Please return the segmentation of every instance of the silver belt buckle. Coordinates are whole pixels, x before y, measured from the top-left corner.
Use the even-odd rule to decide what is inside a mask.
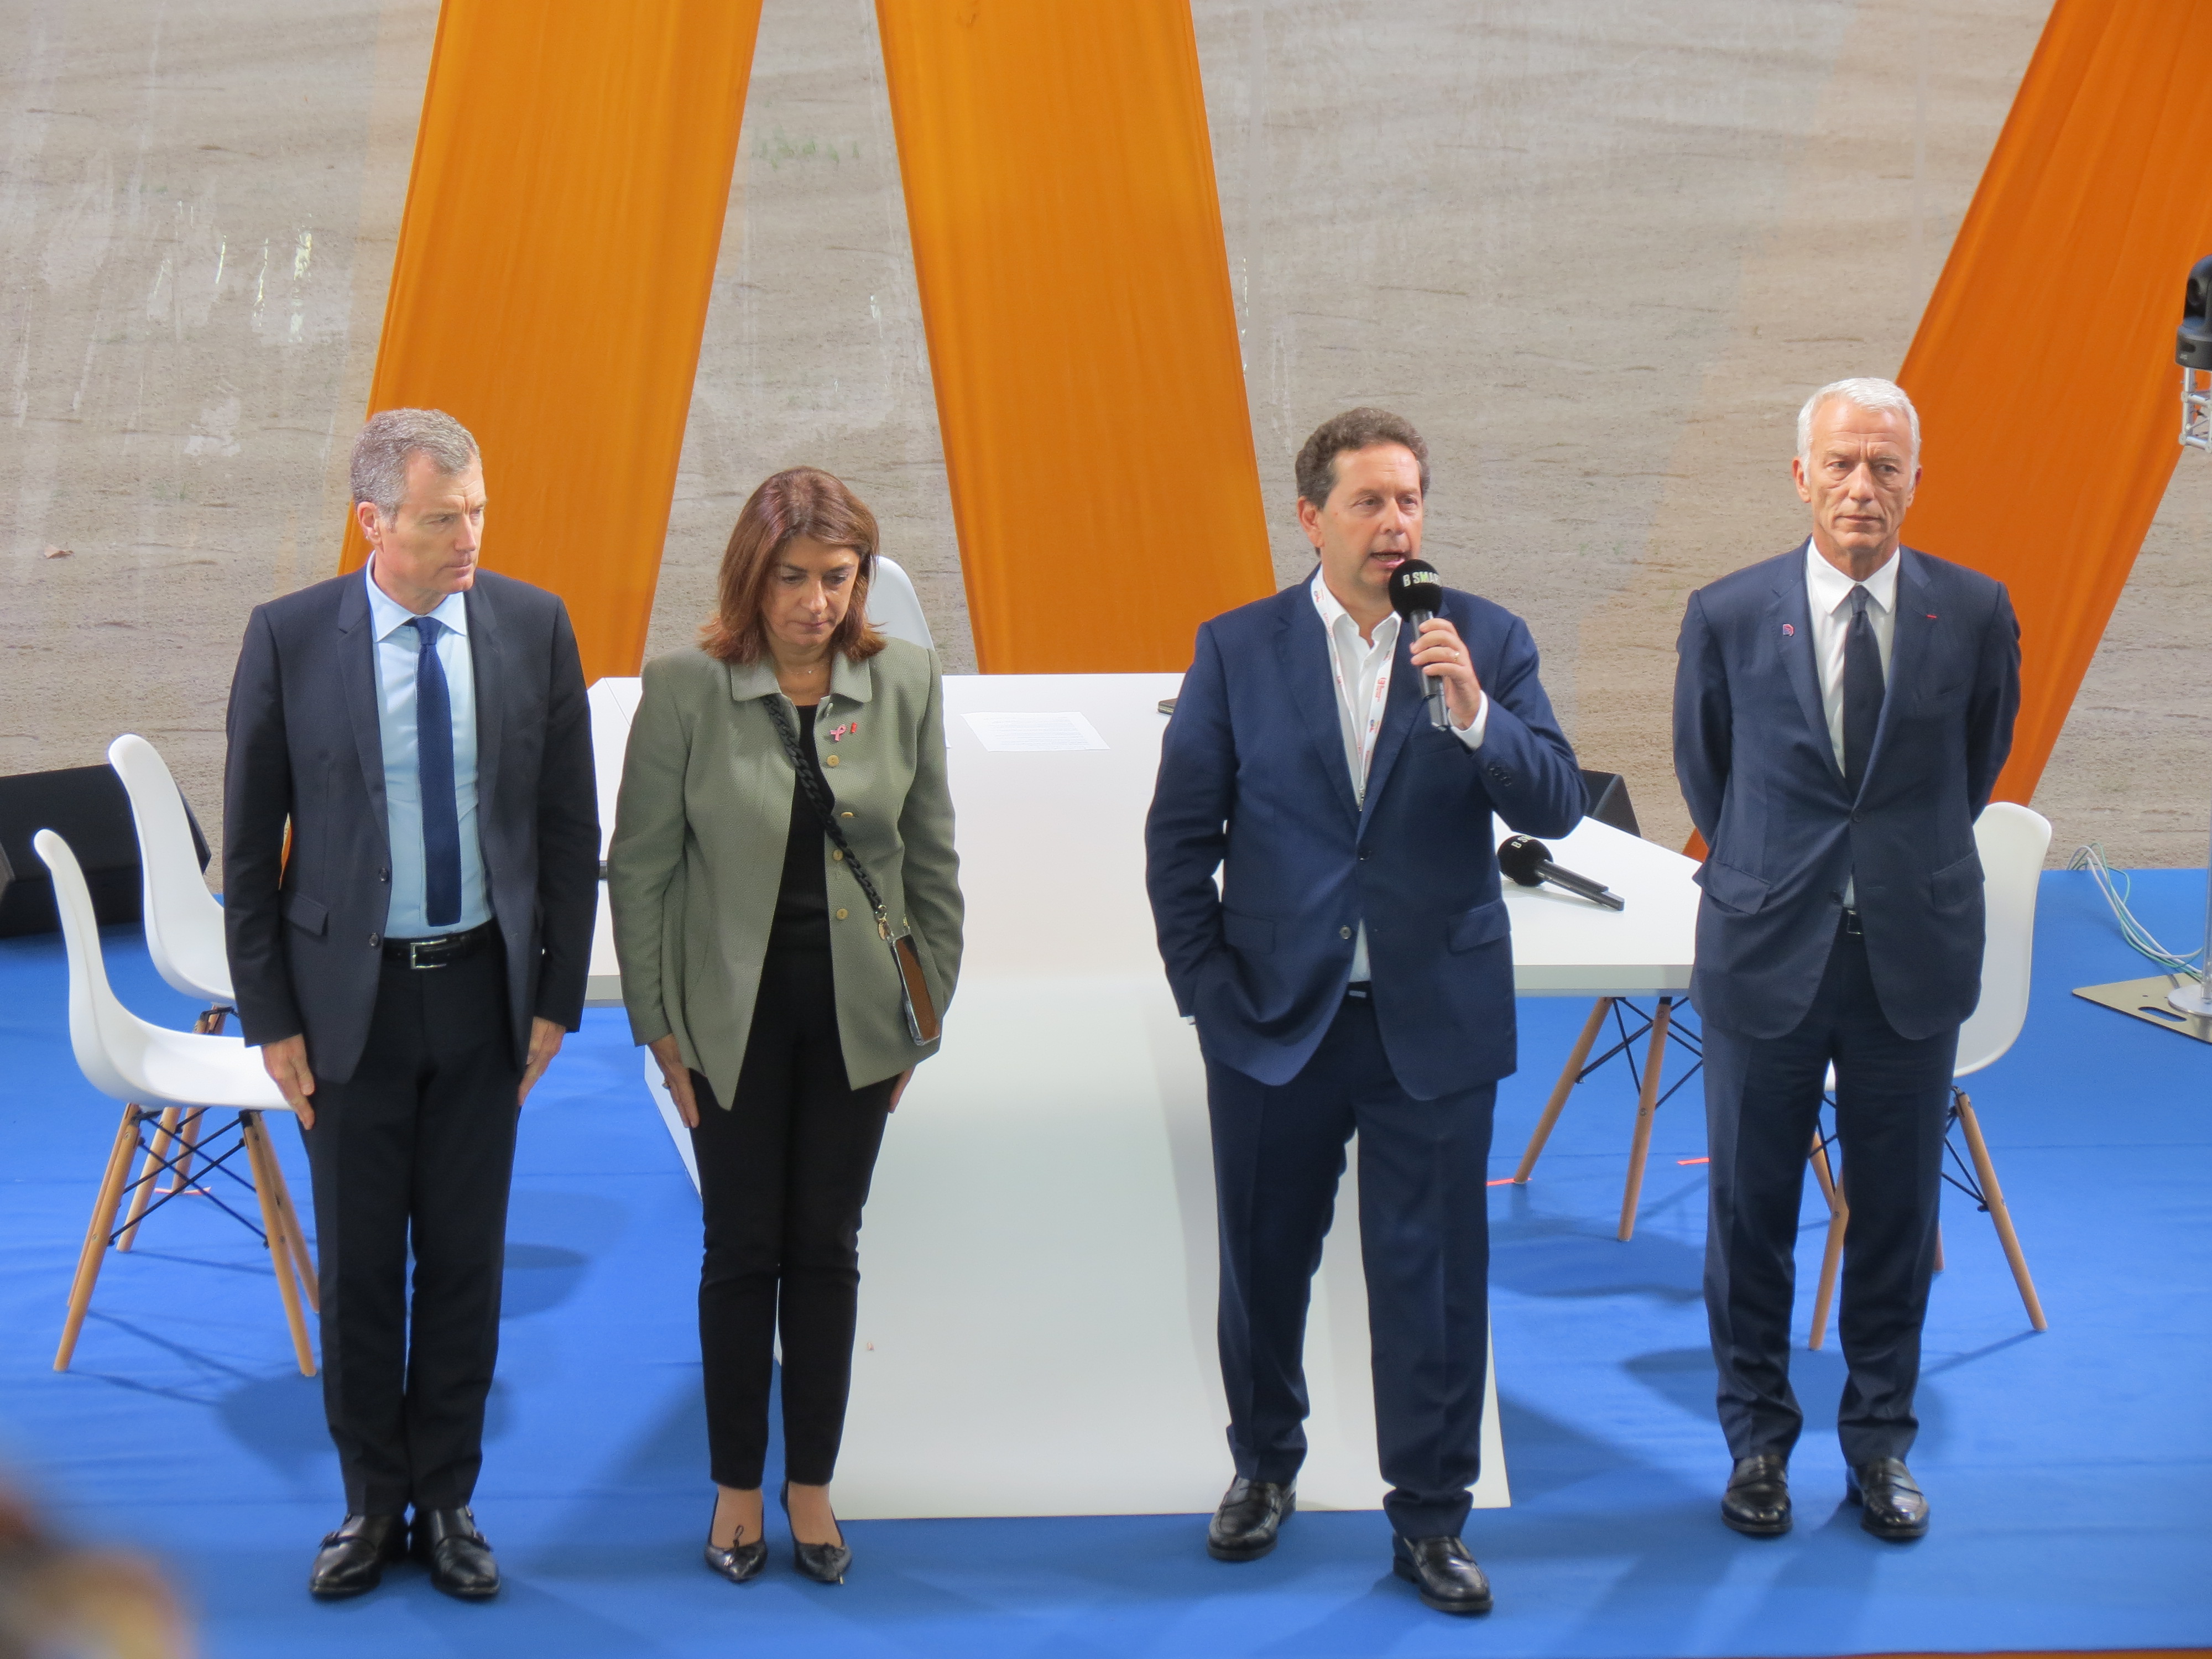
[[[445,965],[435,961],[423,961],[421,954],[426,945],[433,945],[441,942],[440,938],[409,940],[409,966],[411,970],[422,970]]]

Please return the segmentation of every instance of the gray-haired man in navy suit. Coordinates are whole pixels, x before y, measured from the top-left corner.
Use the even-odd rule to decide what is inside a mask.
[[[496,1350],[506,1211],[519,1106],[580,1018],[596,901],[599,835],[588,716],[577,642],[558,597],[477,568],[486,495],[476,440],[441,411],[395,409],[372,417],[351,456],[356,515],[373,549],[369,566],[260,605],[247,623],[228,709],[224,865],[228,951],[243,1030],[297,1114],[308,1144],[318,1231],[325,1413],[344,1474],[349,1514],[315,1558],[309,1589],[325,1600],[360,1594],[410,1544],[441,1590],[469,1599],[497,1593],[497,1565],[470,1510]]]
[[[1929,1507],[1904,1459],[1914,1439],[1921,1333],[1934,1259],[1941,1158],[1959,1028],[1978,1004],[1985,921],[1973,826],[2008,756],[2019,698],[2018,626],[2001,582],[1899,544],[1919,475],[1919,417],[1901,388],[1863,378],[1821,387],[1801,410],[1794,477],[1813,518],[1807,543],[1692,593],[1680,635],[1674,708],[1675,769],[1696,826],[1707,842],[1692,998],[1702,1018],[1711,1180],[1705,1290],[1718,1379],[1719,1414],[1735,1463],[1721,1508],[1726,1524],[1749,1535],[1779,1535],[1791,1525],[1786,1464],[1803,1421],[1787,1376],[1796,1243],[1808,1154],[1831,1065],[1849,1206],[1838,1328],[1849,1375],[1838,1419],[1848,1488],[1869,1533],[1898,1541],[1925,1534]]]

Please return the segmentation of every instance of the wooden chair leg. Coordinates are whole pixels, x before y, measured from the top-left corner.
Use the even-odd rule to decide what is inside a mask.
[[[155,1134],[143,1159],[137,1180],[131,1185],[131,1196],[124,1230],[115,1246],[120,1251],[130,1251],[140,1224],[152,1196],[162,1161],[173,1144],[179,1121],[179,1109],[171,1105],[161,1111]]]
[[[1832,1212],[1838,1200],[1838,1188],[1829,1153],[1828,1141],[1823,1132],[1815,1127],[1809,1159],[1824,1201]]]
[[[317,1265],[305,1238],[304,1231],[289,1189],[289,1184],[271,1142],[264,1135],[264,1151],[280,1219],[283,1222],[291,1256],[308,1310],[319,1314],[319,1277]]]
[[[184,1114],[179,1132],[179,1148],[175,1161],[175,1170],[167,1191],[181,1192],[187,1190],[202,1130],[205,1108],[192,1108]]]
[[[1835,1178],[1830,1161],[1826,1138],[1816,1126],[1809,1158],[1831,1214],[1814,1308],[1808,1347],[1816,1350],[1822,1346],[1834,1295],[1848,1218],[1848,1207],[1839,1182]]]
[[[1617,1237],[1622,1242],[1629,1242],[1632,1236],[1656,1111],[1665,1046],[1671,1017],[1672,998],[1662,997],[1654,1013]]]
[[[1808,1347],[1816,1350],[1822,1346],[1828,1317],[1836,1287],[1849,1219],[1848,1206],[1839,1188],[1835,1206],[1832,1211],[1815,1299]]]
[[[1986,1205],[2033,1328],[2039,1332],[2047,1331],[2048,1324],[2006,1205],[1989,1152],[1970,1099],[1962,1090],[1958,1096],[1959,1117]]]
[[[258,1111],[240,1114],[241,1133],[246,1145],[264,1232],[301,1376],[313,1376],[316,1373],[288,1245],[273,1192],[277,1182],[269,1172],[273,1155]]]
[[[94,1206],[71,1287],[64,1332],[53,1365],[55,1371],[65,1371],[69,1367],[106,1251],[130,1167],[131,1152],[137,1148],[141,1108],[126,1103]]]
[[[1516,1184],[1526,1184],[1571,1091],[1576,1085],[1585,1060],[1614,1001],[1610,998],[1600,998],[1594,1003],[1591,1012],[1568,1059],[1512,1178]]]

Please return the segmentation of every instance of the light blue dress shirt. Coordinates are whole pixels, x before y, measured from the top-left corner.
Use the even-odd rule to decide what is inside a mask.
[[[425,915],[425,858],[417,749],[416,672],[420,638],[411,613],[385,593],[373,579],[373,560],[363,574],[372,616],[392,878],[386,934],[400,939],[465,931],[491,920],[478,830],[475,697],[465,594],[450,594],[429,614],[445,626],[435,647],[449,690],[461,864],[460,915],[454,922],[433,927]]]

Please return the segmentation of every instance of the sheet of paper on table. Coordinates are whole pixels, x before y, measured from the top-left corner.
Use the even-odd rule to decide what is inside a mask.
[[[1036,752],[1104,750],[1109,746],[1084,714],[1073,712],[1041,713],[969,712],[963,716],[986,750],[999,752]]]

